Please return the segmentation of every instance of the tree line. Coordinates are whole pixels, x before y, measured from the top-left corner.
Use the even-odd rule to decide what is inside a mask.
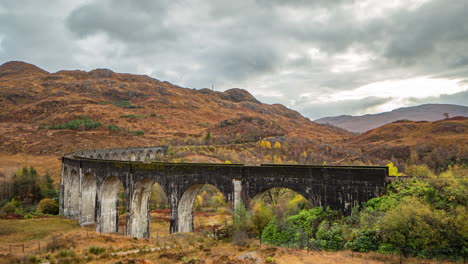
[[[5,178],[4,189],[8,186],[8,190],[5,189],[3,193],[3,199],[0,203],[1,213],[5,214],[9,213],[24,214],[26,218],[30,218],[35,214],[58,214],[58,194],[54,182],[49,173],[40,176],[34,167],[26,167],[18,169],[10,179],[8,179],[8,183],[6,183],[6,176]]]

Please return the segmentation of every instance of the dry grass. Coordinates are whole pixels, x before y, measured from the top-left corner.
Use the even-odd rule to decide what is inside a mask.
[[[152,213],[152,219],[160,219],[151,223],[153,239],[135,239],[116,234],[97,234],[92,228],[78,227],[75,221],[56,218],[51,218],[27,220],[0,220],[0,255],[5,255],[0,260],[0,264],[7,263],[30,263],[30,260],[50,260],[62,263],[184,263],[224,264],[229,263],[255,263],[250,257],[242,260],[238,256],[248,253],[262,261],[256,263],[265,263],[269,256],[278,264],[294,264],[298,263],[331,264],[341,263],[360,264],[399,264],[399,256],[385,255],[374,253],[355,253],[347,251],[335,252],[309,252],[305,250],[289,249],[265,246],[260,247],[258,241],[252,240],[246,246],[240,247],[234,246],[227,242],[218,241],[206,236],[208,233],[180,233],[172,235],[167,233],[169,225],[164,219],[167,215],[163,212]],[[223,215],[217,215],[206,213],[199,213],[195,218],[201,229],[206,228],[206,224],[219,224],[224,220]],[[402,263],[427,264],[452,263],[447,262],[411,259],[404,259]],[[25,242],[25,253],[23,254],[21,248],[14,248],[12,256],[8,255],[9,244]],[[47,244],[51,245],[52,240],[55,245],[54,250],[44,251]],[[120,256],[111,255],[116,252],[129,252],[138,251]],[[42,246],[42,251],[38,251],[39,241]],[[159,234],[155,238],[155,232]]]

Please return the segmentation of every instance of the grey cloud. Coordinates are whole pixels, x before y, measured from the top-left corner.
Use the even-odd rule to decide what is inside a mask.
[[[322,103],[314,101],[313,98],[302,98],[301,102],[297,105],[297,109],[306,116],[312,119],[320,119],[318,118],[333,116],[346,114],[347,115],[355,115],[366,111],[366,109],[378,106],[383,104],[393,99],[391,98],[368,97],[358,100],[345,100],[332,103]]]
[[[468,90],[461,92],[457,93],[448,95],[448,94],[435,97],[417,98],[412,98],[410,99],[411,103],[416,105],[418,104],[433,103],[450,104],[467,105],[468,99]]]
[[[80,7],[72,12],[69,16],[66,22],[70,30],[82,37],[94,34],[100,32],[104,32],[110,35],[111,37],[129,42],[138,41],[148,41],[162,39],[173,39],[177,37],[176,33],[171,31],[171,29],[164,26],[164,20],[167,13],[167,5],[170,1],[131,1],[107,0],[88,4]]]
[[[0,36],[3,40],[0,52],[0,63],[10,60],[23,60],[34,63],[46,70],[108,68],[118,72],[142,73],[183,86],[197,88],[215,86],[218,90],[239,87],[247,88],[267,103],[282,103],[312,117],[362,111],[386,102],[384,98],[366,98],[361,101],[345,101],[337,103],[335,108],[317,101],[316,95],[354,89],[373,82],[426,76],[454,79],[466,79],[468,75],[468,28],[467,3],[463,0],[432,0],[413,10],[408,10],[404,7],[367,20],[359,20],[351,10],[358,1],[334,0],[305,1],[281,0],[210,1],[196,0],[152,1],[109,0],[73,2],[73,9],[67,6],[70,2],[51,0],[50,6],[31,0],[25,2],[0,0]],[[361,68],[346,72],[331,71],[342,62],[335,56],[350,51],[357,51],[374,56]],[[84,46],[87,40],[104,33],[107,42],[95,43],[104,50],[97,55]],[[298,23],[288,10],[296,10],[307,18]],[[460,102],[459,98],[443,97],[426,99]],[[310,48],[319,49],[320,56],[309,56]],[[115,42],[119,45],[116,51],[107,51]],[[326,14],[322,20],[313,19],[319,14]],[[299,98],[299,94],[310,94],[310,97]],[[416,99],[407,102],[417,104]]]

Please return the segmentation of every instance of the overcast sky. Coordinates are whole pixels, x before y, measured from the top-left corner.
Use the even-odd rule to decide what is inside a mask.
[[[468,105],[468,0],[462,0],[255,0],[237,1],[207,0],[41,0],[0,0],[0,64],[14,59],[32,63],[50,72],[66,69],[91,70],[97,68],[108,68],[116,72],[144,74],[188,88],[202,88],[214,86],[215,90],[223,91],[233,87],[246,89],[264,103],[281,103],[312,119],[333,115],[374,113],[425,103],[447,103]]]

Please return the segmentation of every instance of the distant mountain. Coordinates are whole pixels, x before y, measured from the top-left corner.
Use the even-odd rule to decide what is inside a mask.
[[[344,115],[332,117],[327,117],[315,120],[314,122],[324,124],[328,124],[348,130],[348,131],[361,133],[393,122],[399,120],[424,121],[433,121],[445,119],[444,113],[448,113],[449,117],[462,116],[468,117],[468,107],[458,105],[442,104],[425,104],[419,106],[400,108],[387,112],[376,114],[370,114],[359,116]]]

